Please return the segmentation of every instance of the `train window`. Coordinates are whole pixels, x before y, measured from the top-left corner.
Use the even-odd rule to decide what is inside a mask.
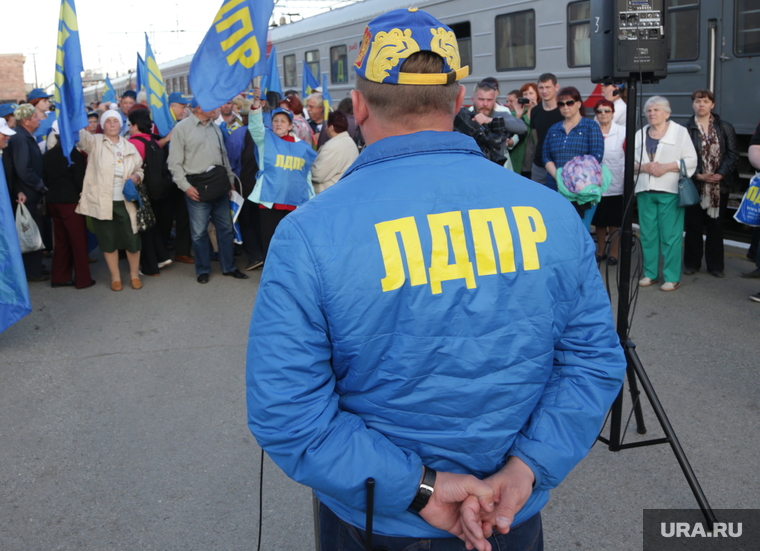
[[[463,22],[461,23],[450,24],[449,26],[455,34],[459,49],[461,65],[462,67],[469,66],[472,74],[472,56],[471,33],[471,29],[470,22]]]
[[[735,52],[737,56],[755,56],[760,55],[760,0],[736,0],[735,15],[736,19],[735,30]]]
[[[295,53],[290,55],[285,55],[283,58],[284,82],[284,87],[293,87],[297,86],[297,81],[296,58]]]
[[[186,87],[186,81],[185,76],[180,76],[179,79],[179,89],[178,91],[183,94],[188,94],[188,91]]]
[[[313,50],[305,52],[305,58],[306,62],[315,78],[319,81],[321,80],[319,50]]]
[[[667,13],[669,61],[684,60],[693,60],[698,58],[699,46],[699,7],[698,0],[666,0]]]
[[[348,66],[347,49],[346,45],[330,47],[331,79],[332,84],[344,83],[348,83]]]
[[[504,71],[535,68],[536,47],[535,42],[535,10],[526,11],[496,16],[495,22],[496,71]]]
[[[568,57],[568,66],[573,67],[590,66],[590,1],[583,1],[568,4],[568,29],[567,33],[568,37],[567,51]]]

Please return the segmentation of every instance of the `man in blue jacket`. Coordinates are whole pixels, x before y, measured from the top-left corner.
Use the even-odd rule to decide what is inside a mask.
[[[356,61],[357,89],[352,94],[355,115],[368,146],[339,182],[286,217],[275,234],[260,285],[250,328],[247,364],[248,423],[259,444],[290,477],[313,488],[319,497],[322,549],[363,550],[366,501],[365,480],[375,478],[374,546],[400,551],[425,539],[425,549],[444,550],[468,548],[542,549],[540,511],[554,488],[588,452],[623,381],[625,363],[594,257],[594,244],[571,205],[559,195],[486,160],[473,139],[452,131],[454,117],[463,103],[465,89],[457,83],[469,73],[461,63],[453,31],[426,13],[413,8],[388,12],[369,23]]]

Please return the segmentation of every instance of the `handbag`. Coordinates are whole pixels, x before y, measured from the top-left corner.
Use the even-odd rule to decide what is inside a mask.
[[[734,215],[734,219],[741,223],[754,227],[760,227],[760,171],[752,179],[748,188],[744,195],[739,207]]]
[[[139,197],[139,206],[136,212],[136,220],[138,232],[144,232],[156,225],[156,219],[151,207],[146,187],[141,183],[135,186]]]
[[[691,178],[687,176],[685,164],[682,158],[680,161],[678,189],[678,207],[686,207],[694,205],[700,202],[700,195],[695,186]]]
[[[225,166],[215,165],[204,173],[186,176],[188,181],[198,192],[201,201],[206,202],[212,202],[218,199],[230,191],[230,184]]]
[[[39,229],[27,207],[22,203],[18,203],[15,222],[21,253],[24,254],[44,249],[43,241]]]

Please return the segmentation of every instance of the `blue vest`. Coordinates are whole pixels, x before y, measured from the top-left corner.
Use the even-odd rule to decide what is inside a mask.
[[[259,158],[259,151],[257,147],[257,160],[261,169],[257,178],[257,186],[260,186],[259,201],[261,202],[300,206],[315,196],[315,191],[307,179],[311,166],[316,158],[317,154],[305,141],[289,142],[280,138],[271,130],[267,129],[265,136],[264,159]]]

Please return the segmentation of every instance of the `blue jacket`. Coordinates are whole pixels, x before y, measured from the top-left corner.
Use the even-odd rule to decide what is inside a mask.
[[[535,514],[548,501],[548,494],[587,453],[622,382],[626,365],[612,322],[611,308],[594,259],[595,246],[572,205],[558,194],[484,159],[473,139],[454,132],[424,132],[384,139],[367,147],[338,183],[284,218],[271,243],[251,322],[247,362],[248,425],[260,444],[288,476],[315,489],[321,501],[350,524],[364,526],[365,479],[376,479],[375,528],[378,533],[397,536],[450,537],[407,510],[417,490],[423,466],[485,478],[501,468],[510,454],[522,458],[536,473],[535,492],[514,520],[518,523]]]

